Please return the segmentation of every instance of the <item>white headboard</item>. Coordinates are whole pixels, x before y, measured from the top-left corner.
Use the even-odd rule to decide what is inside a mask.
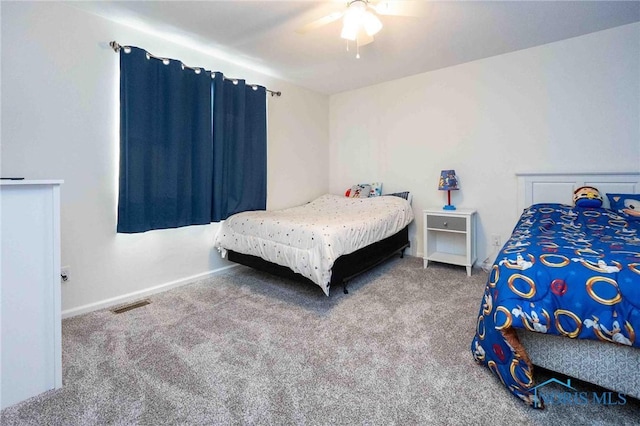
[[[604,207],[610,207],[605,193],[624,193],[631,194],[640,193],[640,172],[605,172],[595,173],[517,173],[518,185],[518,216],[527,207],[533,204],[546,202],[555,203],[573,204],[573,191],[582,186],[592,186],[598,189],[604,200]]]

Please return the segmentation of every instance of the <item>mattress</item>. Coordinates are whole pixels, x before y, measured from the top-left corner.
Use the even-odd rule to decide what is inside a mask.
[[[288,267],[293,271],[309,279],[322,288],[325,294],[329,294],[332,266],[339,257],[353,252],[397,233],[409,224],[414,218],[413,210],[407,200],[393,196],[385,196],[366,198],[355,198],[326,194],[304,205],[281,210],[241,212],[230,217],[222,223],[214,243],[224,258],[227,250],[249,255],[257,256],[272,263]]]

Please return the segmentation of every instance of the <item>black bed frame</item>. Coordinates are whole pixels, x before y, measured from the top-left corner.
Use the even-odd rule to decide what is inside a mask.
[[[348,295],[347,284],[351,279],[383,262],[399,252],[402,259],[404,255],[404,250],[410,246],[407,226],[396,234],[346,255],[341,256],[333,263],[330,289],[342,283],[344,293]],[[313,283],[311,280],[295,272],[287,267],[272,263],[256,256],[243,254],[229,250],[227,256],[228,260],[279,276],[290,278],[301,279]]]

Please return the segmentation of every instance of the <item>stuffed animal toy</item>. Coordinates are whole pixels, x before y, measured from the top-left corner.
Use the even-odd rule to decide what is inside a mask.
[[[589,208],[602,207],[603,199],[599,192],[595,187],[588,186],[584,186],[575,190],[573,198],[574,204],[578,207]]]
[[[624,215],[626,219],[640,220],[640,194],[618,194],[606,193],[612,210]]]

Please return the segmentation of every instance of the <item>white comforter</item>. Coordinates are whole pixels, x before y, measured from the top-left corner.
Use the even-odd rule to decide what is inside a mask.
[[[384,196],[360,199],[334,195],[324,195],[309,203],[301,206],[275,211],[252,211],[235,214],[223,222],[214,243],[224,258],[227,250],[260,257],[273,263],[285,266],[317,283],[328,296],[333,263],[340,256],[351,253],[370,244],[393,235],[409,224],[415,218],[411,206],[407,200],[393,196]]]

